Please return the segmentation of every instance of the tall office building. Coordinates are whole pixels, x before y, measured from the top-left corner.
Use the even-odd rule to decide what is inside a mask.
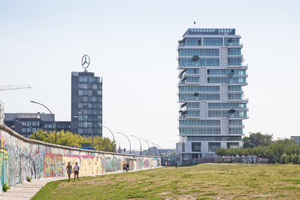
[[[97,77],[91,72],[87,72],[86,70],[83,72],[72,72],[71,85],[72,89],[71,90],[71,128],[72,132],[77,133],[84,136],[92,136],[92,132],[94,136],[102,136],[102,83],[102,77]]]
[[[248,118],[247,115],[248,108],[247,107],[248,100],[244,98],[243,86],[247,86],[247,75],[246,71],[249,67],[243,65],[243,57],[241,50],[243,46],[240,42],[240,36],[235,34],[235,29],[219,29],[190,28],[185,33],[179,43],[178,51],[179,73],[179,129],[180,141],[176,146],[176,150],[182,160],[201,158],[211,158],[215,156],[215,149],[220,148],[234,148],[242,146],[243,124],[243,120]]]

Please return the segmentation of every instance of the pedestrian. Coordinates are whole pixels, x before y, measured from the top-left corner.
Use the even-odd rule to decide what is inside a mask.
[[[79,173],[80,167],[78,166],[78,162],[76,162],[74,168],[74,183],[77,175],[78,181],[80,181],[79,178]]]
[[[129,169],[129,161],[126,166],[126,173]]]
[[[72,171],[72,166],[69,161],[68,164],[66,167],[66,169],[68,176],[69,180],[67,181],[70,182],[70,179]]]
[[[123,165],[123,172],[126,171],[127,173],[127,167],[125,163]]]

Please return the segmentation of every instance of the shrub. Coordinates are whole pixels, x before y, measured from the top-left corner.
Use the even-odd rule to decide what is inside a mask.
[[[27,176],[26,180],[29,182],[31,182],[32,178],[32,177]]]
[[[5,192],[11,188],[5,183],[3,183],[3,191]]]

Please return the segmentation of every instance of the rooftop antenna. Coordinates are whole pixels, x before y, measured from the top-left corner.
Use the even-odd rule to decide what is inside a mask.
[[[196,22],[195,20],[193,23],[194,24],[194,28],[195,28]]]

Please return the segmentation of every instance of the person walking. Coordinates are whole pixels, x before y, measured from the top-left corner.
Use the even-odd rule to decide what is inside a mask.
[[[74,183],[77,175],[78,181],[80,181],[79,178],[79,173],[80,167],[78,166],[78,162],[76,162],[74,168]]]
[[[72,171],[72,166],[69,161],[68,164],[66,167],[66,169],[68,176],[69,180],[67,181],[70,182],[70,179]]]

